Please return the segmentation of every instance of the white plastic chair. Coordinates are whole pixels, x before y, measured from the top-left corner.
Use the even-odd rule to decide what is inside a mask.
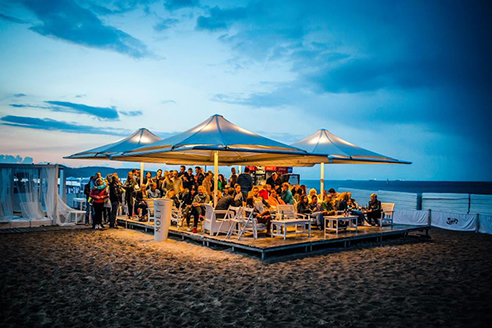
[[[224,218],[220,221],[220,225],[216,233],[216,237],[217,236],[222,232],[226,233],[226,236],[228,233],[230,228],[233,223],[232,219],[233,220],[241,210],[242,207],[239,207],[229,206],[226,213],[225,212]]]
[[[392,228],[393,224],[393,215],[394,211],[395,203],[381,203],[382,212],[381,214],[380,223],[380,227],[384,226],[383,225],[383,221],[389,222]]]
[[[209,231],[209,234],[213,236],[214,233],[219,233],[221,228],[228,229],[227,222],[222,222],[225,220],[221,219],[217,219],[217,214],[223,214],[224,216],[227,215],[228,210],[214,210],[212,206],[210,204],[207,204],[203,205],[205,208],[205,216],[203,224],[203,231]],[[227,225],[223,227],[224,223]]]

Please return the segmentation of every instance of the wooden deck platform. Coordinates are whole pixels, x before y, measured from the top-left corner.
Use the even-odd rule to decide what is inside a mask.
[[[258,239],[254,239],[250,233],[238,240],[236,235],[226,239],[224,233],[217,236],[212,236],[206,233],[200,231],[197,233],[188,232],[186,228],[178,228],[172,225],[169,231],[169,236],[177,237],[183,240],[187,239],[201,243],[205,246],[216,246],[233,249],[232,251],[239,250],[258,255],[263,259],[268,255],[278,255],[282,253],[309,252],[324,249],[337,249],[350,247],[351,245],[362,242],[374,242],[380,244],[386,239],[401,237],[405,237],[411,232],[424,232],[428,235],[429,226],[422,226],[400,225],[378,227],[367,227],[359,226],[357,232],[352,230],[341,232],[337,235],[334,233],[327,233],[325,238],[323,232],[314,228],[311,230],[311,237],[304,235],[296,235],[288,236],[285,240],[280,237],[266,237],[263,233],[259,232]],[[154,228],[153,224],[147,224],[147,222],[141,222],[123,217],[119,217],[118,220],[119,225],[128,228],[142,230],[153,233]]]

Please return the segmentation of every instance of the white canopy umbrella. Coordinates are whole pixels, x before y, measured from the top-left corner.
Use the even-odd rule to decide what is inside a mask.
[[[66,159],[79,159],[102,160],[109,160],[111,156],[118,154],[156,142],[163,139],[150,132],[148,129],[142,128],[129,135],[129,136],[116,141],[113,143],[109,144],[85,151],[81,152],[63,158]],[[140,186],[143,184],[143,162],[141,162]]]
[[[315,165],[306,161],[305,157],[310,155],[305,151],[258,135],[233,124],[220,115],[213,115],[198,126],[179,134],[136,149],[112,156],[116,160],[153,162],[154,163],[214,165],[215,176],[214,181],[214,206],[217,201],[218,173],[218,165],[263,165],[267,163],[271,165],[304,166],[311,166]]]
[[[318,155],[313,159],[325,158],[319,162],[321,165],[321,188],[320,192],[322,193],[324,188],[324,163],[337,164],[343,163],[348,164],[411,164],[411,162],[402,161],[383,155],[371,151],[357,146],[336,136],[325,129],[320,129],[313,134],[297,142],[292,144],[292,146],[305,150],[312,155]],[[309,161],[313,158],[307,158]]]

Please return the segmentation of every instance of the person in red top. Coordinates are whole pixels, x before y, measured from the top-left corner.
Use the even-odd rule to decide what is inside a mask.
[[[269,184],[265,184],[262,189],[259,193],[259,194],[264,200],[268,200],[269,196],[270,198],[271,186]]]
[[[109,196],[106,189],[102,189],[98,190],[97,187],[103,185],[103,180],[100,178],[95,181],[95,187],[91,191],[89,196],[93,200],[92,204],[94,208],[95,213],[93,221],[93,229],[97,230],[102,228],[102,214],[104,206],[105,201]]]

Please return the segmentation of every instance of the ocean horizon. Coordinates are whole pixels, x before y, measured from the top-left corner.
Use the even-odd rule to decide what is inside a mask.
[[[325,191],[333,187],[336,191],[340,188],[349,188],[376,191],[380,190],[391,191],[415,193],[456,193],[479,194],[492,194],[492,182],[460,181],[413,181],[391,180],[326,180],[324,185]],[[320,180],[306,179],[301,179],[301,184],[306,185],[308,190],[314,188],[319,191],[320,187]]]

